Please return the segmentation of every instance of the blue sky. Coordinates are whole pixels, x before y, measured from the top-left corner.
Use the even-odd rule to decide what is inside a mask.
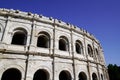
[[[112,64],[116,64],[120,66],[120,61],[119,63],[120,57],[120,0],[1,0],[0,3],[0,8],[17,9],[23,11],[35,13],[44,15],[45,16],[56,18],[63,21],[68,22],[75,25],[85,29],[89,32],[93,34],[101,43],[104,50],[104,53],[107,65],[110,63]]]

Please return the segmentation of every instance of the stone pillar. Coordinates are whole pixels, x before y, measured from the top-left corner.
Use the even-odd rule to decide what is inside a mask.
[[[73,67],[73,75],[74,73],[73,78],[74,76],[73,80],[76,80],[76,71],[75,67],[76,67],[75,63],[74,52],[74,48],[73,43],[74,45],[73,40],[73,34],[72,25],[71,27],[71,34],[70,32],[71,36],[71,44],[70,48],[71,46],[71,51],[73,63],[72,65]]]
[[[55,56],[56,44],[56,28],[57,26],[55,24],[55,19],[54,21],[53,28],[54,26],[53,33],[53,41],[52,39],[53,43],[52,56],[53,60],[52,65],[53,75],[52,80],[55,80]]]
[[[97,67],[98,79],[99,80],[101,80],[101,77],[99,69],[99,64],[96,63]]]
[[[37,40],[36,40],[38,36],[36,34],[36,23],[35,25],[36,21],[33,21],[32,25],[31,26],[31,33],[30,46],[30,50],[28,51],[35,53],[36,52],[35,49],[37,42]]]
[[[6,39],[9,26],[10,22],[10,17],[8,16],[6,21],[4,31],[3,29],[3,34],[1,40],[2,43],[6,43]]]
[[[85,34],[84,36],[84,40],[85,50],[87,62],[87,66],[88,74],[88,80],[91,80],[90,69],[90,62],[88,62],[88,57],[86,44]]]

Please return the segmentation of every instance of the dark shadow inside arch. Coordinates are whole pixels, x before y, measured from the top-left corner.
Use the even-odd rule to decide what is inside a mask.
[[[102,73],[101,76],[101,80],[104,80],[103,77]]]
[[[48,72],[44,71],[46,70],[39,69],[41,70],[36,71],[34,75],[33,80],[49,80],[49,76]]]
[[[59,80],[72,80],[71,77],[70,73],[67,71],[64,71],[60,72],[59,76]]]
[[[37,42],[37,47],[50,48],[50,35],[48,33],[44,32],[40,32],[39,35]]]
[[[21,80],[21,72],[18,70],[14,68],[13,68],[6,70],[3,74],[1,80]]]
[[[91,57],[93,57],[93,52],[92,48],[90,44],[89,43],[87,47],[88,49],[88,55]]]
[[[76,47],[76,52],[79,54],[83,53],[82,52],[82,43],[78,40],[77,40],[75,45]]]
[[[87,80],[87,77],[85,73],[83,72],[82,71],[79,75],[79,80]]]
[[[0,33],[1,31],[1,26],[0,28]]]
[[[38,37],[37,45],[38,47],[49,48],[49,39],[45,36],[43,35]]]
[[[69,44],[68,40],[65,36],[61,36],[59,39],[59,50],[65,51],[69,51]]]
[[[65,51],[66,51],[66,42],[62,39],[60,39],[59,42],[59,49]]]
[[[77,42],[76,45],[76,52],[80,54],[81,54],[81,51],[80,46]]]
[[[27,37],[25,33],[21,32],[16,32],[13,36],[11,45],[12,44],[21,45],[25,45],[26,43],[26,39]]]
[[[98,80],[97,77],[97,76],[94,72],[92,75],[92,80]]]

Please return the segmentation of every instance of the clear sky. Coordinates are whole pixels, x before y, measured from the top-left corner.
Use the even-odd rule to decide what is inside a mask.
[[[23,11],[35,13],[39,14],[43,14],[45,16],[56,18],[65,22],[68,22],[72,24],[80,27],[83,28],[94,35],[101,43],[104,50],[104,53],[107,65],[110,63],[112,64],[116,64],[120,66],[120,0],[0,0],[0,8],[15,9],[17,9]]]

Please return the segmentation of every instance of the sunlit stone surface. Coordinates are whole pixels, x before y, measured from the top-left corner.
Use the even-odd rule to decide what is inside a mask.
[[[47,17],[40,15],[24,12],[18,10],[0,9],[0,79],[3,80],[109,80],[107,70],[105,64],[104,56],[102,48],[99,41],[91,34],[85,30],[68,23],[66,23],[60,20],[54,19],[51,17]]]

